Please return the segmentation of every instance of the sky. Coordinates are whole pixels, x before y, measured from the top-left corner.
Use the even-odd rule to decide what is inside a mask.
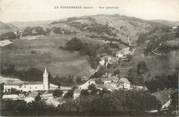
[[[179,21],[179,0],[0,0],[0,21],[7,22],[21,21],[54,20],[61,19],[69,17],[78,16],[90,15],[103,14],[119,14],[124,15],[131,16],[144,19],[151,20],[159,19],[164,20]],[[92,7],[91,9],[87,9],[81,8],[82,9],[61,8],[55,9],[54,6],[79,6],[83,7],[85,6]],[[106,9],[106,7],[115,7],[111,9]],[[105,7],[105,9],[102,9],[98,7]]]

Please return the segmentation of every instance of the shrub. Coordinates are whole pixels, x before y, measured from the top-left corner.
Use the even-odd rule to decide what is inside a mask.
[[[63,92],[64,91],[58,89],[54,91],[53,94],[54,97],[58,97],[62,96]]]
[[[64,96],[64,98],[68,99],[69,98],[73,98],[73,90],[69,90]]]
[[[72,51],[79,51],[82,47],[83,44],[80,39],[76,38],[72,38],[71,40],[66,43],[66,49]]]

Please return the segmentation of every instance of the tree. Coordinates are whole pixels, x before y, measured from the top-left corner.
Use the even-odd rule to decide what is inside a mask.
[[[26,27],[24,30],[22,35],[24,36],[28,35],[32,35],[32,32],[33,28],[31,27]]]
[[[76,77],[76,83],[78,84],[82,84],[83,82],[81,78],[82,77]]]
[[[63,92],[64,91],[58,89],[54,91],[53,94],[54,97],[58,97],[62,96]]]
[[[178,99],[178,91],[175,91],[171,96],[171,104],[169,108],[171,111],[174,111],[179,109],[178,106],[179,106],[178,103],[179,102]]]
[[[63,103],[63,104],[58,106],[58,109],[59,111],[65,113],[63,112],[67,112],[69,114],[74,112],[78,112],[79,109],[78,108],[79,105],[73,100],[69,100],[65,103]]]
[[[46,33],[46,32],[43,28],[43,27],[38,26],[36,27],[35,27],[32,29],[36,31],[36,34],[40,34],[45,35]]]
[[[72,51],[79,51],[82,47],[83,44],[81,40],[75,37],[76,38],[72,38],[71,40],[66,43],[66,49]]]
[[[98,78],[95,80],[97,84],[103,84],[103,80],[102,82],[101,78]]]
[[[120,75],[120,70],[118,69],[114,71],[114,75]]]
[[[132,81],[132,84],[139,85],[145,85],[144,78],[142,74],[138,74],[137,72],[137,68],[136,67],[132,67],[134,68],[129,69],[128,74],[128,78],[131,83]]]
[[[4,84],[5,83],[0,83],[0,101],[2,97],[3,96]]]
[[[95,95],[100,91],[96,88],[95,84],[90,84],[88,88],[88,91],[90,95]]]
[[[37,81],[41,80],[41,77],[43,73],[42,71],[36,68],[30,68],[25,72],[25,76],[26,80],[33,81]]]
[[[88,90],[96,90],[96,88],[95,84],[91,84],[88,86]]]
[[[73,98],[73,90],[69,90],[64,96],[65,99],[72,98]]]
[[[35,102],[37,102],[41,101],[41,97],[39,93],[38,94],[35,98]]]
[[[17,37],[15,33],[13,32],[6,32],[8,33],[4,33],[0,35],[0,39],[3,39],[1,40],[6,39],[16,39]]]
[[[106,94],[110,94],[112,92],[110,91],[105,88],[104,88],[100,91],[99,95],[102,96],[104,96]]]
[[[147,65],[146,65],[145,61],[140,61],[137,66],[137,73],[139,74],[143,74],[147,71],[148,71]]]
[[[88,90],[81,90],[80,96],[89,96]]]
[[[99,70],[98,71],[94,73],[92,77],[95,78],[101,77],[103,75],[107,72],[107,68],[104,66],[100,66]]]

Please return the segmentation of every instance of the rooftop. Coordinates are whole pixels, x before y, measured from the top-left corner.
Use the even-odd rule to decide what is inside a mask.
[[[123,77],[124,78],[120,78],[119,82],[126,83],[130,83],[128,79]]]
[[[5,85],[31,85],[44,84],[41,82],[18,82],[20,83],[12,82],[7,82],[9,83],[5,83]]]

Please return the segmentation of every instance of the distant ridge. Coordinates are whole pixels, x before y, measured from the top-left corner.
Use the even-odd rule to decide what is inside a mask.
[[[11,24],[7,24],[0,21],[0,34],[8,32],[17,30],[18,28],[15,26]]]

